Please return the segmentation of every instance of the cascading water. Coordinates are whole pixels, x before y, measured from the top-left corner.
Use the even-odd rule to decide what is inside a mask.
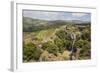
[[[73,60],[73,57],[75,60],[75,57],[73,55],[75,49],[74,46],[76,39],[76,34],[75,33],[71,33],[70,35],[72,42],[71,51],[71,55],[70,59]]]
[[[74,48],[74,46],[76,39],[76,34],[75,33],[71,33],[71,37],[72,43],[71,51],[73,52]]]

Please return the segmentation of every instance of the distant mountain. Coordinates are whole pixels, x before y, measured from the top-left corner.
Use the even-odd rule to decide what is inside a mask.
[[[76,24],[82,24],[83,25],[85,23],[89,23],[85,21],[75,20],[55,20],[49,21],[47,20],[35,19],[27,17],[23,17],[23,31],[30,31],[28,32],[33,31],[38,31],[43,29],[56,28],[57,28],[63,25]]]
[[[42,25],[44,25],[49,22],[45,20],[35,19],[27,17],[23,17],[23,24],[25,25],[26,24],[27,25],[28,24],[36,26],[40,25],[38,26]]]
[[[85,23],[89,23],[89,21],[85,21],[79,20],[72,20],[72,23],[77,24]]]

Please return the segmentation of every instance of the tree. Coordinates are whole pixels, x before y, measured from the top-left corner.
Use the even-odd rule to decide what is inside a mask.
[[[52,53],[56,55],[59,50],[59,49],[53,42],[49,41],[47,42],[42,45],[42,49],[45,50],[46,50],[50,53]]]
[[[82,33],[82,39],[85,40],[91,41],[91,32],[89,28],[87,28],[83,30]]]
[[[41,50],[38,48],[32,43],[30,43],[22,45],[24,46],[23,49],[23,60],[25,61],[29,61],[33,60],[34,61],[38,61],[39,58],[41,53]]]
[[[91,56],[91,46],[89,41],[80,39],[81,40],[76,41],[75,46],[76,48],[80,48],[81,49],[80,52],[80,58],[84,59],[84,58],[88,57],[86,58],[90,58]]]
[[[56,36],[59,37],[54,40],[54,41],[56,45],[60,48],[61,54],[65,49],[70,50],[73,39],[72,41],[71,37],[71,33],[65,30],[61,30],[57,32],[56,31]]]
[[[62,39],[56,38],[54,40],[55,46],[56,44],[59,49],[60,54],[61,53],[64,52],[65,48],[65,46],[64,41],[60,40]]]
[[[58,38],[63,39],[64,39],[64,40],[69,38],[66,32],[67,31],[61,30],[55,33]]]

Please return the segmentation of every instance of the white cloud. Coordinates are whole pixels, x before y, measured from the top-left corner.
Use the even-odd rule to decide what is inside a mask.
[[[74,12],[69,13],[71,12],[59,12],[45,11],[36,11],[28,10],[24,10],[23,12],[23,16],[28,17],[35,18],[33,19],[38,19],[51,20],[78,20],[76,19],[80,20],[78,19],[83,20],[91,19],[90,18],[90,16],[86,16],[90,14],[86,13],[84,13],[76,12],[78,13]]]
[[[53,20],[57,19],[60,14],[59,12],[42,12],[41,14],[44,18],[49,19],[55,19]]]
[[[50,20],[52,19],[56,20],[55,19],[59,18],[59,15],[62,13],[57,12],[53,12],[45,11],[25,11],[24,10],[23,15],[27,17],[37,18]]]
[[[87,15],[86,13],[72,13],[72,16],[81,17]]]

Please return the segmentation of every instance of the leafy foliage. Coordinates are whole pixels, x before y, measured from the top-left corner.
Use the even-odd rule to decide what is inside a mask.
[[[24,43],[23,52],[23,60],[29,61],[33,60],[34,61],[38,61],[39,58],[41,53],[41,50],[36,47],[33,43],[28,43],[26,46]]]
[[[77,24],[64,21],[50,21],[42,20],[27,18],[23,18],[24,21],[23,22],[24,25],[23,26],[24,35],[23,46],[23,60],[24,62],[45,61],[49,61],[70,60],[71,55],[75,58],[77,54],[78,56],[77,60],[78,59],[90,59],[91,57],[91,28],[90,23],[83,23]],[[72,38],[72,34],[75,34],[75,40]],[[73,54],[72,52],[72,47],[75,50]],[[80,52],[77,52],[77,50],[80,50]],[[73,40],[74,40],[74,44],[73,45]]]
[[[59,49],[57,46],[50,41],[45,43],[44,43],[42,47],[43,50],[46,50],[50,53],[52,53],[56,55]]]

